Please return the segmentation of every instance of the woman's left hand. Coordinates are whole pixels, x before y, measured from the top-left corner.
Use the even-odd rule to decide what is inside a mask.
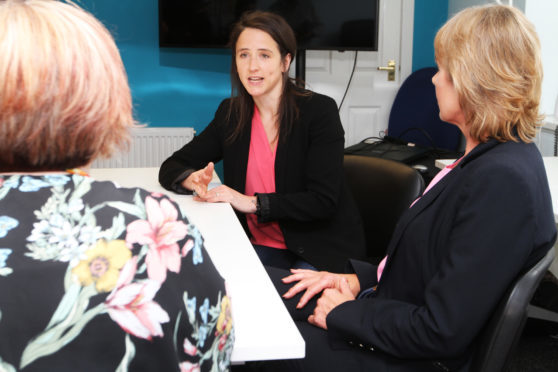
[[[225,185],[221,185],[207,191],[203,197],[199,196],[194,196],[194,200],[214,203],[217,202],[228,202],[236,210],[243,213],[256,213],[256,196],[247,196]]]
[[[309,315],[308,322],[316,326],[327,330],[327,326],[326,319],[331,310],[343,303],[355,299],[355,297],[351,291],[349,284],[346,278],[341,278],[339,288],[329,288],[324,290],[321,297],[318,299],[317,304],[312,315]]]

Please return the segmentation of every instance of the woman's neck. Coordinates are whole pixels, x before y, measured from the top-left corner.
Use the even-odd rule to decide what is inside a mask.
[[[466,140],[465,152],[464,155],[466,155],[470,153],[480,142],[478,140],[474,140],[470,139],[471,140]]]
[[[261,116],[269,117],[273,117],[277,115],[279,110],[280,100],[281,96],[275,96],[265,95],[267,96],[254,97],[254,102],[257,107],[259,112]]]
[[[40,175],[59,174],[63,174],[67,172],[65,171],[57,170],[49,171],[45,171],[47,170],[43,171],[16,171],[0,172],[0,174],[5,175]]]
[[[477,138],[473,138],[470,133],[470,125],[466,123],[461,123],[463,124],[457,124],[458,127],[462,133],[464,137],[465,141],[465,148],[464,155],[468,155],[480,142]]]

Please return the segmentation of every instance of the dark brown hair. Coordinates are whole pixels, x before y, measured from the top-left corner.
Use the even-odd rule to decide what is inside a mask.
[[[297,48],[296,38],[292,29],[282,17],[274,13],[262,11],[251,11],[243,14],[238,22],[234,25],[230,35],[229,44],[232,51],[231,74],[231,104],[229,108],[228,119],[231,122],[235,121],[233,130],[228,138],[231,142],[235,140],[249,123],[253,115],[254,105],[254,100],[244,87],[239,77],[236,65],[236,44],[241,33],[247,28],[257,29],[266,32],[277,44],[282,61],[289,54],[294,61]],[[279,139],[284,140],[290,131],[294,122],[299,115],[294,96],[307,96],[312,92],[297,87],[294,80],[288,77],[288,68],[283,74],[283,89],[278,111],[279,133]]]

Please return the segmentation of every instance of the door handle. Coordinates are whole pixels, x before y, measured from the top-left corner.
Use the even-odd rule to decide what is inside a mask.
[[[395,75],[396,67],[395,60],[389,60],[387,66],[379,66],[377,69],[381,71],[388,71],[388,81],[395,81]]]

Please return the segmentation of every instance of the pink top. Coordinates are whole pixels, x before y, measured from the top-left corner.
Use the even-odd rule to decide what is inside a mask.
[[[275,170],[274,170],[277,142],[272,150],[270,146],[261,120],[260,113],[255,105],[251,129],[251,137],[246,177],[246,195],[252,195],[255,193],[275,193]],[[259,223],[255,214],[247,214],[247,221],[249,229],[252,234],[251,243],[281,249],[286,249],[284,237],[277,222]]]
[[[453,163],[447,166],[439,172],[436,175],[429,184],[425,190],[422,195],[426,194],[431,188],[435,185],[444,177],[459,163],[462,157]],[[378,282],[379,282],[387,260],[388,256],[385,256],[378,266],[377,271],[377,278]],[[410,208],[421,198],[419,197],[411,204]]]

